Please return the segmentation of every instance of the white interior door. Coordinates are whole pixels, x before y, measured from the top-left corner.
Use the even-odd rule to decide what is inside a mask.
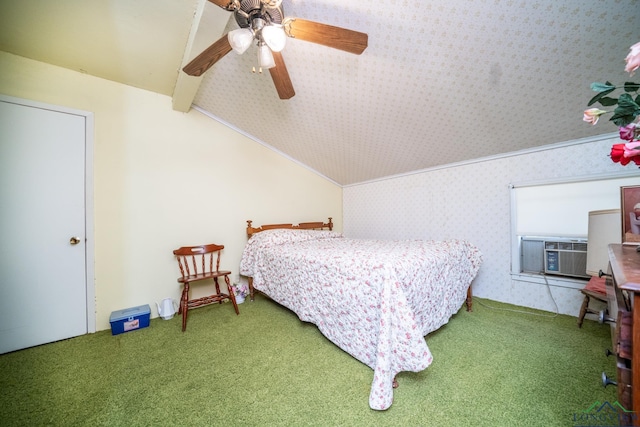
[[[86,246],[85,231],[85,117],[39,107],[8,102],[0,99],[0,354],[24,348],[88,333],[87,293],[85,253]]]

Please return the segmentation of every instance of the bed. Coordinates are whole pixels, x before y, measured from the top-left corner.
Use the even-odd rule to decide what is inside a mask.
[[[427,368],[433,359],[424,337],[447,323],[466,301],[467,310],[471,311],[471,283],[482,264],[482,256],[477,247],[466,241],[454,239],[442,241],[414,240],[378,240],[350,239],[333,230],[332,218],[327,222],[313,222],[296,224],[272,224],[254,228],[251,221],[247,221],[248,241],[243,251],[239,274],[248,277],[251,300],[256,290],[296,313],[300,320],[315,324],[326,337],[340,348],[374,370],[369,402],[371,409],[384,410],[392,406],[396,374],[405,371],[418,372]]]

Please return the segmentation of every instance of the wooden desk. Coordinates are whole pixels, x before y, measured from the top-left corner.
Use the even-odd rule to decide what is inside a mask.
[[[616,321],[613,338],[614,344],[613,350],[617,358],[618,400],[626,409],[640,413],[640,255],[635,246],[611,244],[609,250],[610,269],[612,285],[607,288],[610,307],[610,314]],[[640,425],[640,419],[636,416],[634,425]]]

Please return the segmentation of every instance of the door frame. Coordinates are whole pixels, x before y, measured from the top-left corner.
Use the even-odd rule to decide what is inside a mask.
[[[95,272],[95,251],[94,228],[94,172],[93,168],[94,146],[94,116],[92,112],[79,110],[0,94],[0,101],[35,108],[79,116],[84,118],[85,128],[85,141],[84,148],[85,154],[84,177],[84,202],[85,210],[84,214],[85,240],[85,255],[84,259],[85,267],[86,307],[86,324],[88,333],[96,333]]]

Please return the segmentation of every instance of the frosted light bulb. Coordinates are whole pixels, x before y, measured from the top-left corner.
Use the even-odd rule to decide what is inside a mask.
[[[260,67],[267,69],[275,67],[275,62],[271,51],[268,46],[263,44],[264,45],[259,46],[258,51],[258,60]]]
[[[285,46],[287,37],[282,27],[274,25],[268,25],[261,29],[262,38],[272,51],[276,52],[280,52]]]
[[[242,28],[228,32],[228,40],[233,50],[238,54],[243,54],[248,48],[253,40],[253,32],[248,28]]]

